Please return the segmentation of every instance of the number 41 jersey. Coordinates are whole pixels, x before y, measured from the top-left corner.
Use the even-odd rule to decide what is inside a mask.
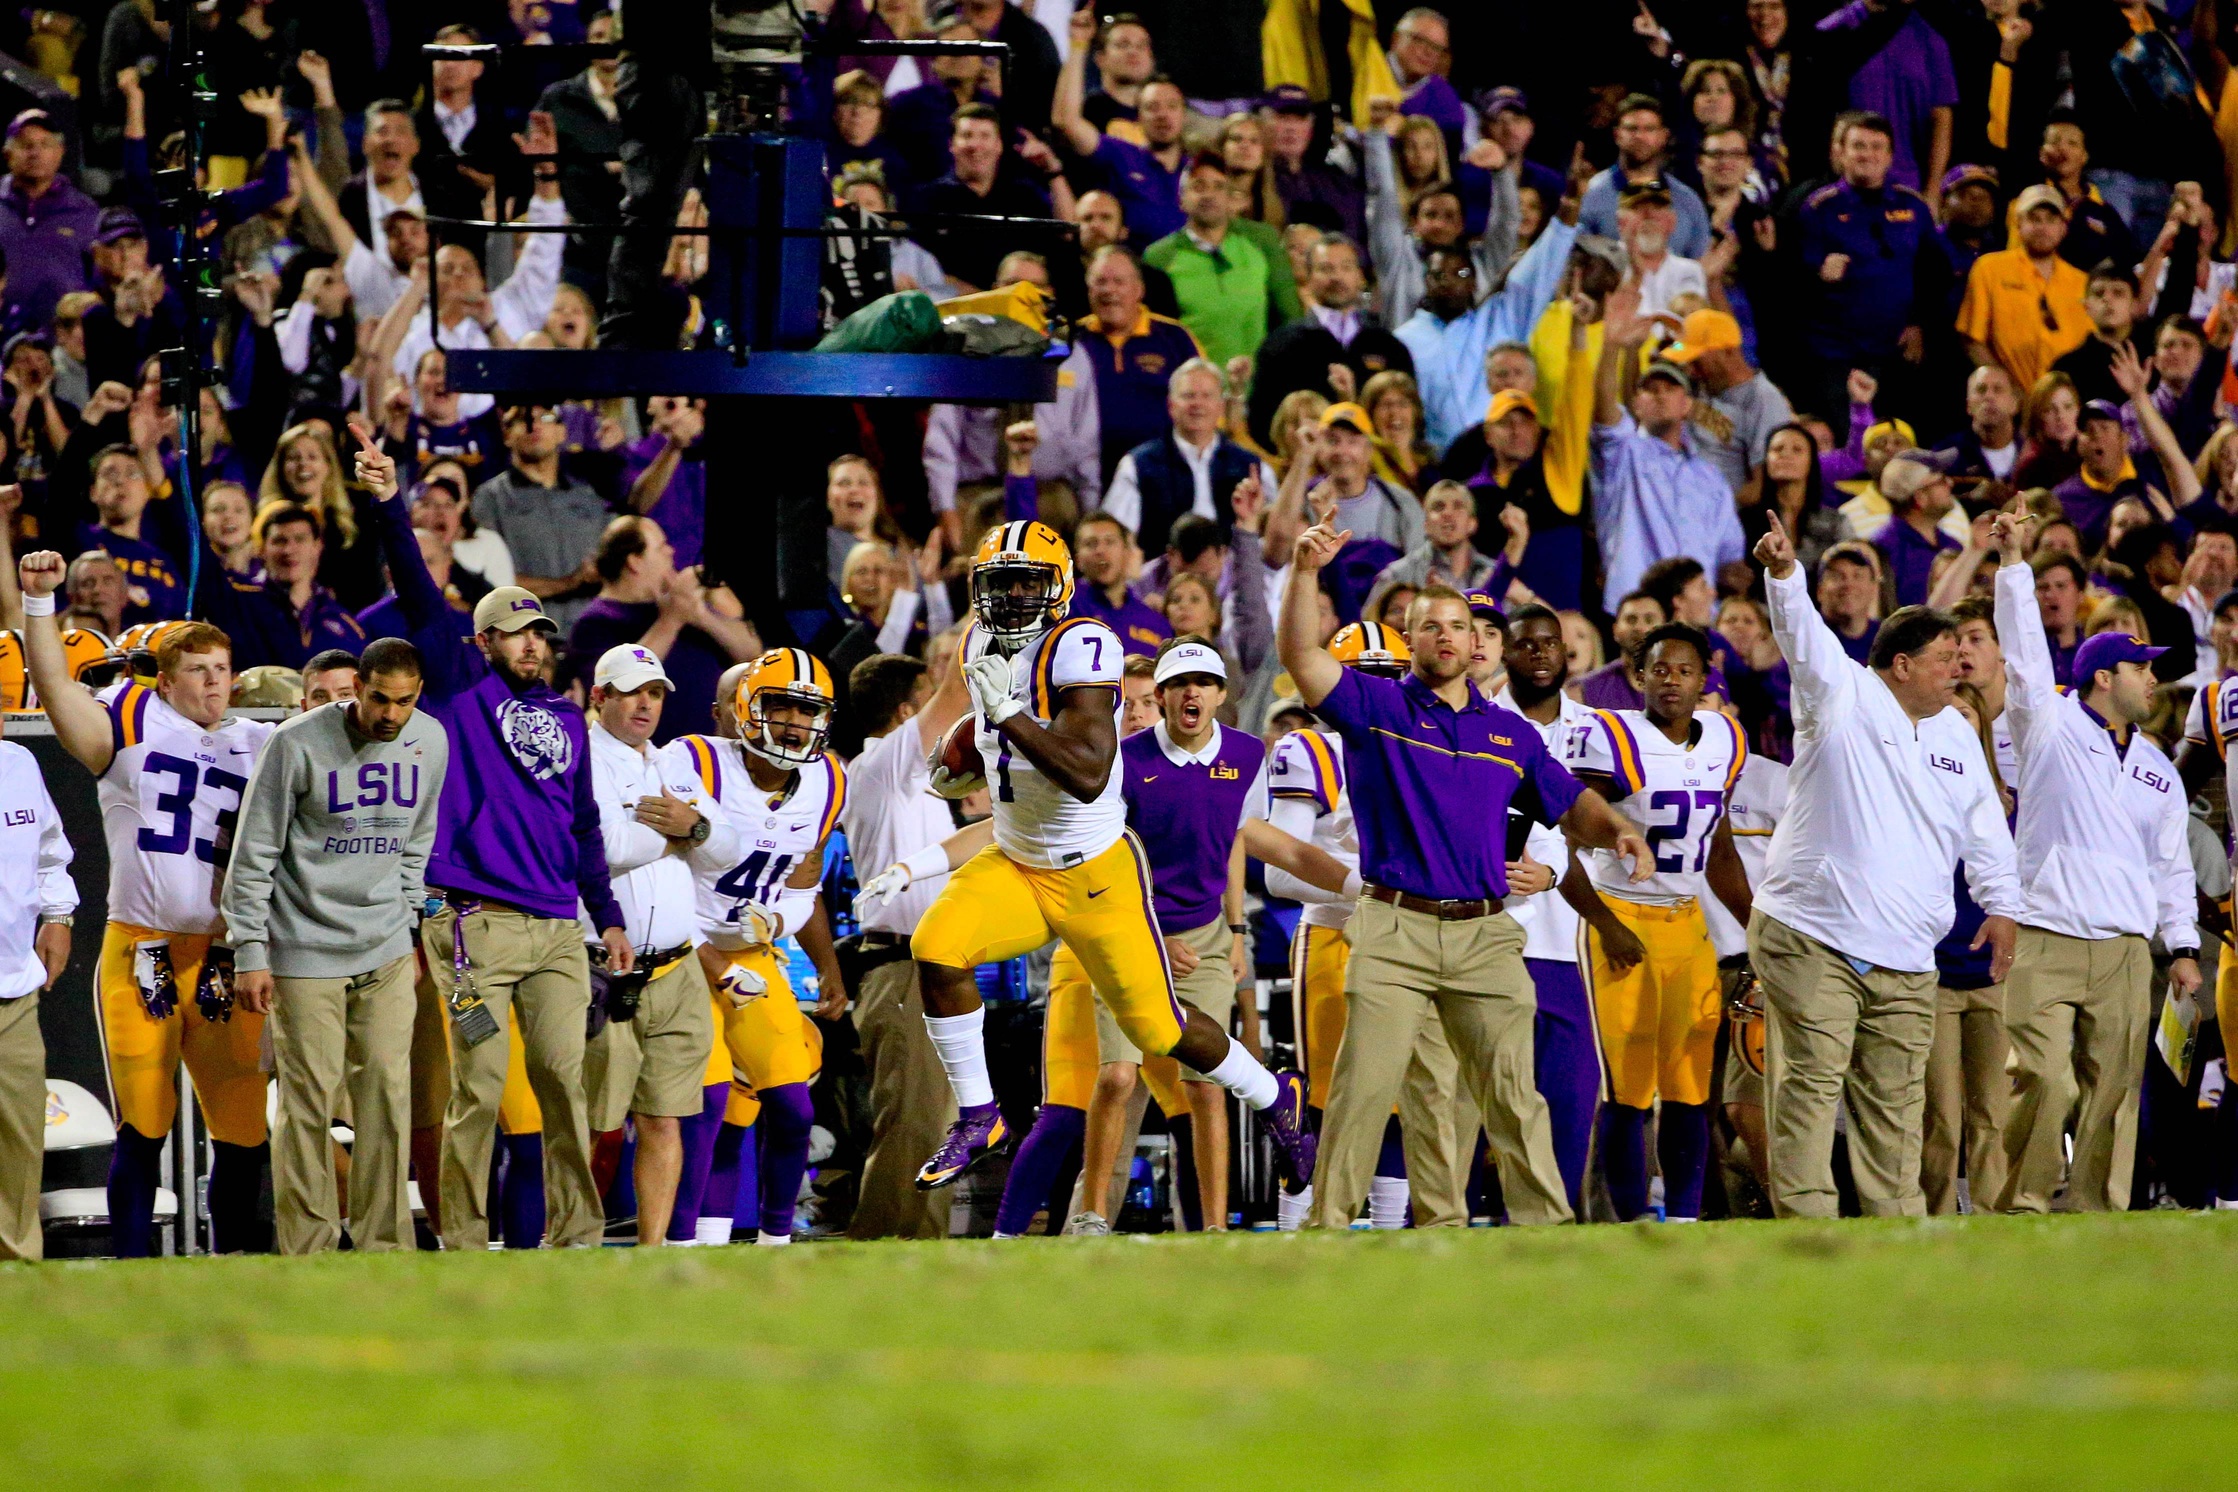
[[[207,730],[175,711],[152,688],[131,682],[105,696],[112,727],[113,759],[97,785],[111,867],[107,914],[111,921],[169,933],[208,934],[219,929],[216,883],[256,758],[275,726],[232,717]]]
[[[1740,728],[1725,715],[1706,709],[1696,711],[1688,744],[1673,743],[1642,711],[1597,711],[1596,728],[1576,736],[1568,765],[1572,770],[1605,775],[1616,782],[1616,809],[1641,825],[1656,857],[1656,874],[1644,883],[1631,884],[1627,865],[1607,850],[1586,851],[1587,872],[1600,892],[1643,904],[1670,905],[1708,895],[1704,874],[1714,833],[1726,813],[1728,796],[1746,761],[1748,752]]]
[[[1064,870],[1095,858],[1116,843],[1127,826],[1123,771],[1116,759],[1098,798],[1084,803],[1051,781],[975,712],[975,743],[981,755],[992,800],[995,842],[1006,856],[1023,867]],[[1012,677],[1011,694],[1038,724],[1050,725],[1064,689],[1082,686],[1109,688],[1115,732],[1123,710],[1121,684],[1124,659],[1118,636],[1102,621],[1078,617],[1062,621],[1008,660]],[[990,638],[975,625],[965,642],[965,662],[989,654]]]
[[[751,907],[774,913],[789,876],[819,848],[838,822],[846,801],[846,772],[830,752],[796,771],[791,791],[775,795],[763,791],[751,778],[744,747],[736,740],[688,734],[662,748],[664,770],[680,766],[697,777],[739,834],[740,859],[720,874],[694,873],[699,929],[718,948],[738,950],[752,942],[748,914]]]

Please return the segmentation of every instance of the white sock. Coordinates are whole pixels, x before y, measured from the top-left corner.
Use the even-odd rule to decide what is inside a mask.
[[[703,1216],[697,1221],[695,1243],[702,1245],[726,1245],[730,1242],[733,1223],[732,1218]]]
[[[1403,1229],[1406,1223],[1410,1196],[1410,1185],[1406,1177],[1373,1176],[1369,1190],[1369,1215],[1374,1228],[1381,1230]]]
[[[1693,1223],[1699,1221],[1697,1217],[1667,1215],[1665,1221],[1670,1224]]]
[[[767,1232],[759,1232],[755,1241],[757,1246],[789,1246],[792,1241],[791,1234],[774,1234]]]
[[[946,1072],[959,1107],[970,1107],[994,1103],[994,1098],[982,1038],[984,1007],[955,1017],[924,1016],[926,1029]]]
[[[2238,1210],[2238,1199],[2231,1199],[2217,1198],[2214,1204],[2215,1210]]]
[[[1270,1107],[1278,1099],[1280,1088],[1273,1074],[1255,1059],[1239,1042],[1231,1040],[1225,1057],[1207,1076],[1241,1098],[1252,1110],[1259,1111]]]
[[[1309,1183],[1302,1191],[1294,1195],[1285,1190],[1278,1190],[1277,1197],[1278,1207],[1277,1232],[1292,1232],[1300,1230],[1311,1208],[1313,1197],[1313,1188]]]

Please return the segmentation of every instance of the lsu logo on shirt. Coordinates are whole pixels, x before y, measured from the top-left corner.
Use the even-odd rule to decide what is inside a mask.
[[[360,766],[349,789],[343,786],[344,774],[336,770],[328,773],[326,800],[328,812],[340,815],[356,810],[391,806],[409,808],[418,805],[420,789],[420,768],[417,763],[373,762]],[[345,801],[345,790],[351,795]]]
[[[564,775],[572,765],[573,743],[558,716],[537,702],[515,698],[506,700],[497,710],[500,735],[515,758],[531,776],[542,782]]]

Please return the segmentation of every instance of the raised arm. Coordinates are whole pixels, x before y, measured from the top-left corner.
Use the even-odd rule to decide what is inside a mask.
[[[1277,652],[1308,706],[1317,708],[1343,679],[1343,668],[1321,645],[1317,599],[1319,573],[1351,537],[1350,531],[1335,532],[1325,525],[1315,525],[1299,537],[1292,556],[1277,628]]]
[[[2023,559],[2027,518],[2022,514],[1999,513],[1992,522],[1992,544],[2000,560],[1995,581],[1995,621],[2004,656],[2008,683],[2007,702],[2012,711],[2016,742],[2025,743],[2044,714],[2058,702],[2055,667],[2036,600],[2033,569]]]
[[[1101,132],[1084,118],[1085,68],[1098,24],[1094,7],[1083,7],[1074,11],[1070,19],[1067,53],[1059,72],[1053,101],[1052,120],[1078,155],[1092,156],[1103,138]]]
[[[62,645],[54,598],[66,575],[66,565],[59,552],[41,551],[26,555],[16,569],[25,603],[24,648],[31,682],[63,747],[93,775],[102,776],[113,759],[115,736],[108,711],[88,690],[71,676]],[[0,567],[8,564],[10,553],[4,525],[0,525]]]
[[[2129,398],[2129,402],[2171,488],[2155,505],[2163,522],[2173,520],[2174,510],[2197,500],[2204,489],[2195,469],[2149,392],[2149,375],[2132,342],[2125,340],[2117,347],[2111,361],[2110,373]]]
[[[1651,326],[1639,313],[1640,295],[1637,286],[1628,282],[1609,294],[1604,304],[1603,319],[1604,339],[1602,353],[1595,371],[1594,423],[1598,427],[1614,427],[1624,419],[1623,384],[1628,364],[1636,367],[1638,350],[1646,340]]]
[[[1766,570],[1766,595],[1775,639],[1790,665],[1798,727],[1807,731],[1824,725],[1832,712],[1846,710],[1855,699],[1859,670],[1815,606],[1782,519],[1775,513],[1769,516],[1769,529],[1754,549],[1755,558]]]

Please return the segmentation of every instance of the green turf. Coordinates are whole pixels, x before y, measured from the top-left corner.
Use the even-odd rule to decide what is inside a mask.
[[[882,1245],[504,1256],[209,1260],[0,1268],[0,1459],[14,1488],[330,1485],[541,1487],[1003,1486],[1320,1487],[2027,1487],[2216,1488],[2238,1479],[2238,1216],[2143,1214],[2130,1217],[1481,1231],[1466,1233]]]

